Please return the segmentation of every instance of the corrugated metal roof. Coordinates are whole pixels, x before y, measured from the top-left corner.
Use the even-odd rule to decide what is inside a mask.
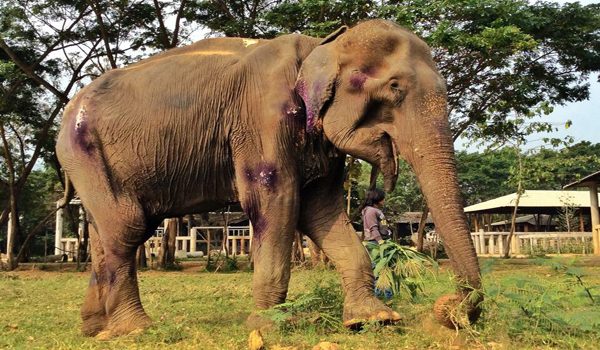
[[[395,220],[395,222],[402,223],[414,223],[418,224],[420,221],[422,214],[422,212],[404,212],[399,216],[398,220]],[[431,213],[429,213],[427,218],[426,219],[426,223],[433,223],[433,221]]]
[[[549,225],[551,220],[552,216],[544,214],[540,214],[539,216],[532,214],[521,216],[516,218],[515,221],[516,224],[527,223],[532,225],[536,225],[536,222],[542,225]],[[513,219],[507,219],[509,220],[504,220],[492,223],[491,225],[494,226],[510,225]]]
[[[559,191],[537,190],[527,190],[521,196],[519,203],[519,208],[560,208],[568,205],[573,207],[590,208],[590,196],[588,191]],[[514,207],[517,195],[515,192],[511,194],[473,205],[464,208],[466,213],[482,212],[503,211]]]
[[[569,184],[563,187],[565,189],[577,187],[583,187],[588,186],[595,183],[597,184],[600,183],[600,171],[599,171],[584,177],[578,181]]]

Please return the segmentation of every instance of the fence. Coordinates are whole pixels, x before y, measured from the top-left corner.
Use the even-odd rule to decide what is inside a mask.
[[[176,236],[176,251],[193,254],[201,251],[205,256],[209,251],[218,250],[222,250],[223,236],[226,227],[220,226],[191,227],[189,236]],[[231,226],[227,228],[227,249],[230,254],[243,256],[249,254],[251,249],[252,229],[248,226]],[[78,250],[78,242],[77,238],[69,237],[61,237],[58,246],[56,250],[62,254],[66,254],[69,260],[74,260]],[[151,238],[147,240],[145,244],[147,256],[158,253],[162,244],[162,238],[164,234],[164,229],[159,227]]]
[[[192,227],[188,236],[176,236],[176,251],[188,253],[192,255],[197,252],[202,252],[206,255],[210,251],[217,250],[221,251],[223,248],[223,239],[226,228],[223,226],[205,226],[201,227]],[[227,229],[227,240],[226,247],[229,253],[233,255],[246,255],[250,253],[251,247],[252,231],[250,226],[229,226]],[[157,253],[161,247],[162,237],[165,231],[160,231],[146,242],[146,250],[147,256]]]
[[[512,255],[534,255],[542,253],[550,253],[563,254],[567,253],[582,254],[593,254],[592,232],[515,232],[511,240],[509,253]],[[481,230],[478,232],[472,232],[471,236],[478,256],[503,256],[508,240],[509,232],[485,232]]]

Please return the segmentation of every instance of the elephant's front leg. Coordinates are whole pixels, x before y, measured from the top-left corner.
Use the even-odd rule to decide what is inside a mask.
[[[352,226],[349,219],[344,210],[342,192],[335,190],[342,187],[334,181],[323,179],[312,185],[308,190],[303,192],[299,223],[301,231],[312,239],[334,263],[342,278],[342,285],[345,293],[344,312],[344,326],[351,327],[359,325],[369,320],[377,320],[385,322],[394,322],[400,320],[400,315],[386,306],[374,296],[374,278],[369,256]]]
[[[238,183],[240,189],[240,201],[253,226],[252,254],[254,263],[253,290],[253,295],[256,307],[260,309],[265,309],[284,302],[287,294],[290,271],[290,264],[292,244],[298,216],[298,204],[297,187],[295,179],[285,175],[280,166],[266,162],[247,162],[241,170],[244,176]]]

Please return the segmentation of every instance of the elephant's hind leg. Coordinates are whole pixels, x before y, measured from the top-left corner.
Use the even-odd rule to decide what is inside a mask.
[[[108,322],[108,319],[105,308],[106,295],[107,291],[104,251],[100,241],[96,230],[92,224],[89,229],[92,259],[92,273],[84,302],[81,309],[82,325],[82,333],[87,336],[94,336],[105,329]]]
[[[93,219],[94,229],[89,231],[92,245],[93,270],[85,301],[81,311],[83,322],[82,330],[85,335],[95,335],[99,338],[104,339],[126,334],[149,326],[151,321],[145,312],[140,301],[135,260],[135,253],[139,245],[143,243],[147,237],[147,230],[146,221],[141,207],[137,201],[123,196],[114,196],[110,193],[105,193],[96,188],[93,196],[86,196],[87,192],[78,189],[82,198],[95,198],[92,202],[83,203]]]

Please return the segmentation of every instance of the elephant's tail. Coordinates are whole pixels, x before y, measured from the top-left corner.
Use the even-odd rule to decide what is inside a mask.
[[[69,177],[65,172],[65,189],[63,198],[61,198],[58,202],[58,208],[64,208],[73,199],[74,195],[74,188],[71,181],[70,181]]]

